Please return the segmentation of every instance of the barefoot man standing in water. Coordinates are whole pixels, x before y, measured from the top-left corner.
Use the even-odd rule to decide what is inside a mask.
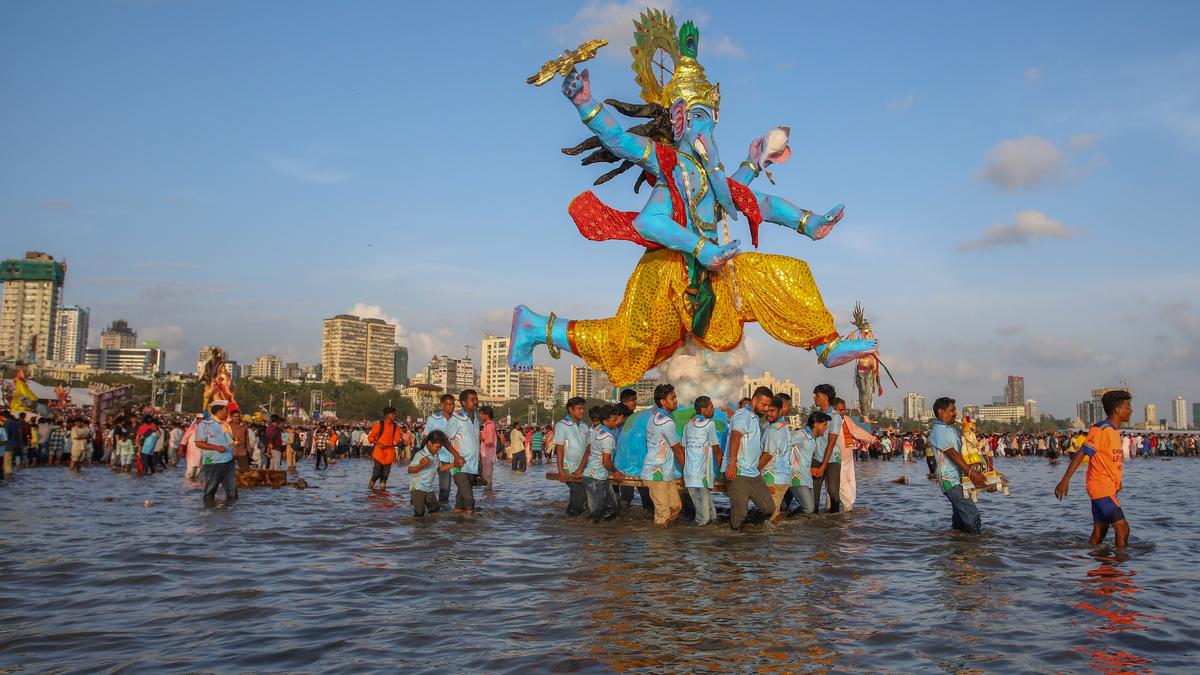
[[[1056,499],[1062,500],[1068,493],[1070,480],[1085,456],[1090,459],[1086,474],[1086,489],[1090,498],[1093,517],[1093,530],[1089,541],[1090,545],[1098,545],[1105,539],[1110,524],[1114,527],[1116,547],[1127,546],[1130,528],[1116,496],[1122,487],[1123,467],[1123,456],[1120,434],[1120,425],[1129,421],[1132,413],[1131,394],[1127,391],[1118,390],[1105,393],[1102,398],[1102,403],[1107,419],[1091,426],[1085,442],[1075,454],[1055,490]]]

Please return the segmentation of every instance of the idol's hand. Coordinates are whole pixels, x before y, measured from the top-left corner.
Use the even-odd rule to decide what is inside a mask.
[[[585,68],[581,74],[576,69],[572,69],[564,78],[562,88],[563,94],[568,98],[577,106],[581,107],[591,102],[589,71]]]

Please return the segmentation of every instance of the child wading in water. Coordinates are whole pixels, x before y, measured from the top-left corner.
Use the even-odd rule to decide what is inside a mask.
[[[423,516],[427,513],[436,513],[440,508],[436,492],[438,474],[450,471],[454,464],[439,462],[438,453],[449,442],[446,434],[440,430],[434,430],[428,434],[420,448],[414,455],[407,470],[412,476],[410,484],[410,494],[415,516]]]
[[[1086,476],[1086,489],[1090,498],[1093,517],[1093,528],[1089,543],[1096,546],[1106,538],[1110,523],[1114,527],[1116,547],[1127,546],[1130,528],[1116,496],[1122,487],[1123,465],[1123,455],[1119,428],[1121,424],[1128,422],[1132,415],[1131,393],[1119,390],[1105,393],[1102,398],[1102,403],[1107,419],[1091,427],[1084,442],[1074,455],[1055,491],[1056,498],[1062,500],[1068,493],[1070,480],[1086,454],[1089,460]]]

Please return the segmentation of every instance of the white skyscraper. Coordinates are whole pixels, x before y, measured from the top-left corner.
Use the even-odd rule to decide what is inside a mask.
[[[519,389],[520,380],[517,372],[511,370],[508,365],[508,346],[509,338],[489,334],[481,341],[480,387],[483,393],[490,396],[508,399],[516,398],[521,395]]]
[[[75,306],[59,307],[56,313],[52,360],[57,362],[83,364],[89,335],[89,310]]]
[[[595,371],[589,367],[585,366],[573,366],[571,372],[570,396],[575,397],[589,398],[593,396],[595,385]]]
[[[903,405],[904,419],[911,421],[921,421],[925,415],[925,399],[923,395],[914,392],[910,392],[904,396]]]
[[[1177,396],[1173,402],[1173,409],[1172,428],[1177,429],[1188,429],[1187,402],[1182,396]]]

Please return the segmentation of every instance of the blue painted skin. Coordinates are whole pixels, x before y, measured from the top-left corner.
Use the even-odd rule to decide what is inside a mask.
[[[717,207],[736,221],[739,213],[733,203],[715,140],[718,112],[700,103],[686,108],[683,101],[678,101],[670,108],[676,139],[675,149],[684,156],[674,170],[673,180],[685,198],[698,192],[704,180],[709,187],[695,208],[696,216],[707,224],[704,228],[687,213],[687,227],[683,228],[673,219],[671,201],[662,170],[649,139],[625,131],[607,109],[603,108],[585,124],[605,148],[621,159],[633,162],[656,179],[657,183],[647,203],[632,223],[641,236],[665,247],[690,255],[702,239],[701,230],[713,231],[717,223]],[[764,220],[792,229],[816,241],[826,236],[842,217],[844,206],[839,204],[823,215],[812,213],[804,227],[799,226],[805,211],[783,198],[754,190]],[[548,318],[520,305],[514,311],[508,363],[514,371],[532,370],[532,352],[537,345],[546,343]],[[591,95],[589,75],[586,69],[581,73],[573,70],[564,77],[562,92],[574,105],[582,121],[596,109],[597,103]],[[877,340],[841,340],[825,358],[830,345],[817,346],[817,354],[828,368],[852,361],[877,349]],[[699,263],[712,270],[718,269],[740,252],[740,240],[732,240],[727,244],[705,243],[697,256]],[[548,335],[555,347],[570,351],[567,335],[569,320],[557,318]],[[747,187],[758,175],[750,168],[741,165],[732,177]]]

